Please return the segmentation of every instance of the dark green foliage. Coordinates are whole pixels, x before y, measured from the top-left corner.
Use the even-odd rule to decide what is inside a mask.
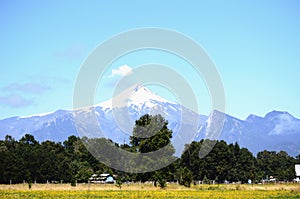
[[[28,188],[31,189],[32,187],[32,182],[30,180],[28,183]]]
[[[178,174],[178,181],[180,185],[184,185],[186,187],[190,187],[191,183],[192,183],[193,177],[192,172],[186,167],[181,167],[180,169],[179,167]]]
[[[120,190],[122,187],[123,182],[122,182],[121,178],[117,178],[116,183],[116,185]]]
[[[210,181],[206,176],[205,174],[203,179],[203,181],[202,179],[203,184],[209,184],[210,182]]]
[[[288,155],[285,151],[281,151],[277,153],[274,151],[268,151],[264,150],[266,151],[259,152],[257,156],[257,162],[256,167],[258,171],[258,177],[261,179],[265,179],[268,175],[268,177],[272,176],[277,178],[278,180],[283,181],[290,181],[294,179],[295,177],[295,172],[294,165],[296,162],[296,160]]]
[[[156,188],[157,186],[157,182],[158,184],[158,186],[163,189],[164,188],[167,186],[166,180],[166,176],[167,174],[161,169],[162,170],[155,171],[153,175],[154,185]]]
[[[166,182],[166,181],[163,177],[159,176],[158,181],[160,188],[164,189],[167,185]]]
[[[172,133],[172,131],[168,129],[167,124],[168,126],[168,122],[160,115],[153,116],[146,114],[136,121],[136,124],[133,130],[133,134],[130,138],[130,141],[131,145],[136,152],[145,153],[155,151],[164,147],[171,143]],[[170,147],[170,153],[174,153],[175,152],[173,148],[174,147]]]
[[[70,184],[72,184],[70,185],[74,187],[78,184],[76,184],[76,180],[75,179],[71,179]]]
[[[203,140],[199,142],[193,142],[189,145],[186,146],[186,149],[182,155],[180,161],[180,167],[187,167],[192,172],[194,180],[203,180],[207,179],[214,180],[218,183],[222,183],[226,180],[232,182],[239,182],[246,183],[250,178],[253,182],[265,179],[267,175],[276,177],[279,180],[291,181],[295,176],[294,169],[295,159],[291,157],[285,152],[278,152],[280,153],[265,151],[258,153],[257,160],[248,149],[239,147],[237,143],[228,145],[223,141],[218,141],[210,153],[203,158],[199,158],[199,151],[202,146]]]
[[[63,144],[59,142],[46,141],[39,143],[31,134],[26,134],[18,141],[11,136],[7,135],[4,140],[0,140],[0,183],[21,183],[25,180],[31,189],[31,182],[35,181],[39,183],[43,183],[55,181],[62,181],[76,186],[76,182],[87,182],[90,176],[94,173],[100,174],[103,173],[118,174],[117,185],[120,189],[125,181],[153,181],[155,186],[165,187],[168,181],[177,181],[182,185],[189,187],[193,180],[208,183],[212,182],[221,183],[225,181],[246,183],[250,179],[254,182],[258,182],[268,177],[272,176],[281,181],[291,181],[295,176],[294,164],[300,164],[300,154],[295,159],[283,151],[278,152],[270,151],[263,151],[258,153],[256,158],[247,148],[241,148],[237,143],[233,144],[228,144],[223,141],[214,141],[206,140],[204,145],[204,140],[197,142],[193,142],[187,146],[181,157],[168,166],[156,171],[144,173],[126,173],[110,168],[109,162],[105,165],[97,160],[93,155],[103,160],[108,160],[113,157],[114,161],[122,165],[127,162],[125,158],[117,155],[117,150],[125,150],[134,154],[154,152],[165,146],[166,152],[163,157],[152,157],[147,159],[147,164],[156,164],[158,160],[154,158],[160,158],[159,161],[169,161],[171,157],[175,160],[173,155],[175,150],[171,144],[172,131],[168,129],[168,122],[160,115],[153,116],[149,115],[145,115],[136,121],[132,136],[130,138],[130,145],[125,144],[120,146],[107,139],[102,138],[98,139],[89,139],[85,137],[81,138],[74,136],[70,136]],[[210,145],[215,144],[214,148],[204,157],[199,156],[200,149]],[[85,146],[92,146],[88,150]],[[99,151],[105,151],[106,153],[99,153]],[[137,168],[145,165],[139,164]],[[112,150],[105,150],[108,148],[112,148]]]
[[[132,148],[131,152],[138,153],[147,153],[151,152],[156,151],[164,147],[165,147],[165,151],[163,155],[161,153],[160,157],[151,156],[147,158],[147,164],[149,165],[153,164],[154,166],[159,161],[163,161],[168,162],[171,158],[175,159],[176,158],[172,155],[176,152],[171,144],[172,131],[167,128],[168,123],[161,115],[157,115],[153,116],[146,114],[139,119],[135,122],[135,126],[133,130],[133,134],[130,138],[131,149]],[[153,172],[140,173],[135,175],[135,180],[143,182],[153,180],[155,186],[159,183],[160,187],[163,188],[166,186],[166,179],[170,177],[171,173],[164,169],[163,169]],[[144,166],[142,163],[136,166]]]

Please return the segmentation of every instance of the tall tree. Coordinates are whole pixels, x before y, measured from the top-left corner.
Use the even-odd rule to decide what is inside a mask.
[[[135,122],[135,128],[134,126],[133,134],[130,138],[130,143],[135,150],[136,152],[145,153],[155,151],[161,149],[161,148],[166,146],[171,143],[172,134],[172,130],[169,130],[167,126],[169,122],[165,120],[161,115],[156,115],[154,116],[147,114],[143,116],[140,119]],[[174,150],[173,146],[170,150]]]
[[[162,155],[164,157],[160,157],[160,161],[165,161],[161,159],[165,159],[166,161],[176,152],[171,144],[172,132],[168,127],[168,122],[161,115],[157,115],[153,116],[148,114],[146,114],[136,121],[132,136],[130,138],[130,142],[132,149],[131,151],[138,153],[147,153],[156,151],[164,147],[165,151]],[[144,181],[151,180],[158,181],[162,183],[169,177],[168,172],[164,172],[160,171],[150,172],[143,173],[135,175],[136,180]],[[154,160],[159,157],[153,157],[155,158],[148,160],[149,164],[155,164],[157,160]]]

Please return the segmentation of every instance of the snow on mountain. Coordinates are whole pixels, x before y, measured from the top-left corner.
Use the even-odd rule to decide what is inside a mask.
[[[96,105],[95,107],[95,111],[98,115],[99,124],[102,135],[120,143],[129,142],[129,137],[134,127],[135,121],[143,115],[147,113],[152,115],[159,114],[167,119],[169,128],[173,130],[173,144],[178,151],[183,151],[184,145],[193,141],[197,133],[197,129],[198,123],[202,124],[206,121],[206,116],[201,116],[186,108],[177,103],[169,101],[157,95],[147,88],[140,85],[138,85],[128,89],[116,96],[112,99]],[[182,136],[183,133],[186,136]]]
[[[36,114],[24,116],[23,116],[18,117],[22,119],[25,118],[38,117],[40,117],[52,114],[55,112],[48,112],[46,113]]]
[[[270,113],[268,113],[265,117],[265,118],[274,124],[274,128],[269,133],[269,135],[286,135],[293,134],[299,132],[300,132],[300,120],[294,117],[287,112],[284,112],[274,111]]]
[[[295,118],[287,112],[272,111],[264,117],[256,116],[252,114],[248,116],[246,120],[241,120],[231,116],[225,114],[225,122],[221,132],[219,134],[218,140],[224,140],[230,143],[238,142],[242,147],[245,147],[255,154],[265,149],[269,150],[278,151],[283,150],[287,151],[290,155],[296,155],[300,154],[300,147],[298,143],[300,139],[300,120]],[[205,130],[202,130],[202,135],[205,131],[207,133],[209,128],[212,124],[210,123],[218,123],[218,119],[212,118],[210,116],[207,121]],[[197,137],[196,140],[200,140],[206,136],[202,137]]]
[[[1,140],[8,134],[18,139],[24,135],[28,133],[32,134],[39,140],[44,140],[48,139],[61,141],[66,137],[65,134],[71,135],[71,134],[76,132],[74,126],[73,127],[72,112],[63,110],[59,110],[49,114],[40,114],[31,116],[21,117],[14,117],[2,120],[0,120],[0,124]],[[70,134],[68,133],[65,132],[70,132]]]
[[[223,140],[229,143],[238,142],[242,147],[246,147],[255,154],[260,151],[267,149],[277,151],[284,150],[292,155],[296,155],[300,154],[300,147],[298,143],[300,136],[300,120],[294,117],[287,112],[273,111],[262,117],[251,114],[244,120],[242,120],[218,111],[214,111],[208,116],[200,115],[184,107],[177,103],[169,101],[157,95],[145,87],[140,85],[136,85],[126,90],[110,100],[97,104],[93,107],[89,107],[73,110],[59,110],[54,112],[20,117],[13,117],[0,120],[0,139],[4,139],[5,135],[9,134],[18,140],[27,133],[34,135],[37,140],[41,141],[45,140],[64,141],[71,135],[94,137],[100,136],[109,138],[118,143],[129,143],[129,137],[133,129],[135,120],[145,114],[160,114],[166,118],[169,122],[168,126],[173,132],[172,143],[177,151],[182,151],[185,144],[194,140],[198,141],[205,138]],[[79,128],[81,133],[77,134]]]
[[[176,103],[167,100],[157,95],[150,90],[145,87],[141,85],[134,85],[134,86],[124,91],[112,99],[110,99],[106,101],[96,105],[101,107],[104,109],[121,108],[125,106],[131,107],[129,106],[135,107],[136,111],[141,111],[143,107],[151,108],[157,106],[157,102],[161,103],[176,104]]]

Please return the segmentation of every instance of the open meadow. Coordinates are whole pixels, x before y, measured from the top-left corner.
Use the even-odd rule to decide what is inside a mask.
[[[0,198],[10,199],[11,198],[23,198],[21,199],[30,198],[136,198],[140,199],[145,198],[192,198],[190,199],[197,198],[300,198],[300,184],[292,184],[288,185],[284,184],[268,185],[198,185],[187,188],[174,184],[170,184],[164,189],[157,188],[149,184],[137,184],[123,185],[121,189],[114,185],[96,184],[79,184],[75,187],[70,186],[70,184],[33,184],[31,189],[29,189],[28,184],[19,184],[15,185],[0,185]]]

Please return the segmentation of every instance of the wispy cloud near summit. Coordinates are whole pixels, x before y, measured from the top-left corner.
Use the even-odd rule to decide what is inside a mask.
[[[133,73],[132,72],[132,68],[127,65],[124,65],[120,66],[120,67],[116,69],[112,69],[112,72],[110,76],[108,77],[123,76]]]

